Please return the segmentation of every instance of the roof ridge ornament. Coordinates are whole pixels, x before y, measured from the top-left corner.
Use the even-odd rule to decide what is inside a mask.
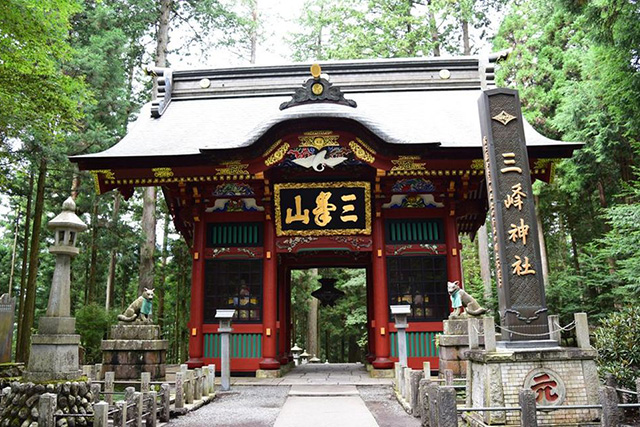
[[[171,101],[172,88],[173,84],[173,72],[171,68],[155,67],[145,67],[144,71],[146,75],[151,76],[156,84],[156,88],[152,102],[151,111],[151,116],[154,118],[159,118],[165,111]]]
[[[321,73],[321,68],[319,64],[312,64],[310,70],[312,77],[305,82],[301,88],[297,88],[290,101],[282,103],[279,108],[281,110],[300,105],[308,104],[316,102],[326,102],[344,105],[356,108],[357,104],[354,100],[346,99],[340,88],[331,84],[327,78],[323,77]]]

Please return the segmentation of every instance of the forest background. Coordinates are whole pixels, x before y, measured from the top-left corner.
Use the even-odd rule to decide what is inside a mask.
[[[45,309],[55,258],[46,253],[52,235],[43,227],[70,194],[75,198],[79,214],[90,228],[78,241],[82,251],[73,264],[72,307],[89,363],[100,360],[99,344],[113,318],[144,286],[156,288],[155,314],[170,344],[169,359],[173,362],[185,361],[190,280],[190,256],[184,241],[175,234],[164,203],[150,187],[125,202],[118,193],[96,194],[91,174],[79,172],[66,156],[101,151],[119,141],[151,92],[151,79],[143,73],[146,65],[171,66],[169,59],[191,57],[204,62],[213,56],[218,66],[256,63],[262,46],[289,54],[281,62],[476,54],[481,50],[512,50],[497,72],[498,85],[519,88],[526,118],[542,133],[554,139],[585,142],[572,158],[557,162],[552,183],[534,185],[546,253],[548,306],[566,325],[575,311],[586,311],[594,327],[603,372],[612,371],[624,382],[638,376],[640,355],[640,185],[637,180],[640,127],[640,3],[623,0],[536,0],[507,2],[503,0],[333,0],[299,3],[299,16],[289,23],[259,0],[3,0],[0,4],[0,192],[3,207],[0,222],[0,291],[17,296],[16,360],[28,359],[30,335]],[[362,296],[365,282],[362,270],[296,272],[293,302],[296,312],[296,341],[306,346],[309,310],[309,290],[317,286],[314,277],[334,275],[347,295],[336,308],[320,311],[319,336],[327,338],[323,356],[332,361],[357,357],[364,339]],[[463,236],[464,285],[484,303],[493,306],[491,248],[486,244],[487,230],[473,242]],[[284,37],[276,36],[275,28],[293,28]]]

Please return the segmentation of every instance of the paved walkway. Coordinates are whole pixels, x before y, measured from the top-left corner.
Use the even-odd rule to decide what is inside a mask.
[[[420,426],[419,420],[407,414],[395,399],[390,379],[372,379],[362,364],[308,364],[295,368],[281,379],[233,378],[231,392],[219,392],[214,401],[198,410],[168,423],[172,427],[194,426],[263,427],[329,427],[338,426],[361,427],[381,427]]]

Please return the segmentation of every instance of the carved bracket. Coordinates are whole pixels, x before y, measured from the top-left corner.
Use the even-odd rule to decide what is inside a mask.
[[[172,77],[172,69],[156,67],[154,68],[149,68],[145,69],[145,73],[153,77],[154,81],[157,83],[157,87],[155,95],[155,99],[153,99],[151,109],[151,116],[155,118],[161,117],[171,101],[172,84],[173,80]]]

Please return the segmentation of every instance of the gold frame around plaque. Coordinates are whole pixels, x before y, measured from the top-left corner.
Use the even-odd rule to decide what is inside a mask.
[[[354,235],[361,234],[370,235],[372,228],[371,220],[372,216],[371,201],[371,183],[364,181],[358,181],[354,182],[337,182],[315,183],[286,183],[274,184],[274,198],[275,216],[276,236],[323,236],[346,235]],[[280,207],[280,189],[298,189],[319,188],[323,189],[334,188],[348,188],[346,187],[364,188],[365,192],[365,228],[343,229],[338,229],[298,230],[282,230],[282,219]]]

